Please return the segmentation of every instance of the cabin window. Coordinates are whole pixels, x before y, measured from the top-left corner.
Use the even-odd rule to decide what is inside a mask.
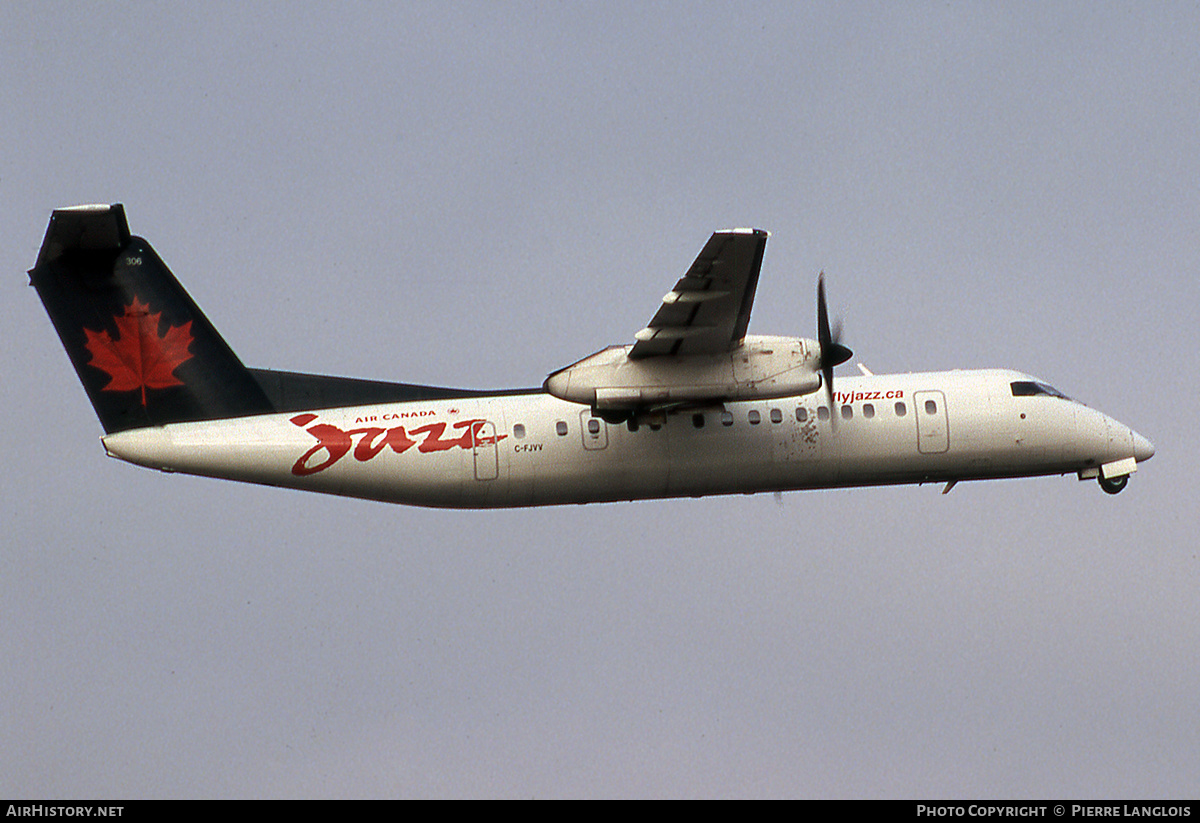
[[[864,404],[863,410],[863,414],[864,418],[870,419],[875,416],[875,410],[873,404]]]
[[[817,407],[817,415],[819,420],[824,421],[828,420],[830,416],[830,412],[828,407],[822,406]]]
[[[781,423],[783,418],[782,411],[777,408],[772,408],[770,411],[770,418],[772,423],[775,424]]]
[[[567,435],[568,431],[568,427],[566,422],[561,420],[556,422],[556,426],[555,426],[557,435],[562,436]]]
[[[695,413],[692,417],[692,422],[694,427],[698,429],[704,427],[705,423],[705,419],[703,413]]]
[[[808,414],[806,408],[802,407],[797,407],[795,413],[795,417],[798,422],[804,422],[808,419]]]
[[[758,425],[761,420],[761,413],[757,410],[751,410],[748,414],[748,420],[751,425]]]
[[[901,402],[896,402],[894,407],[896,416],[900,417],[904,417],[906,414],[906,407],[905,403]]]
[[[600,421],[594,418],[590,418],[587,423],[587,430],[592,435],[599,435],[601,428]]]
[[[925,412],[930,415],[933,415],[937,413],[937,405],[935,401],[931,399],[925,401],[924,406]]]
[[[733,422],[733,414],[727,411],[723,411],[720,416],[721,424],[724,426],[732,426]]]
[[[853,415],[853,411],[852,406],[848,405],[843,405],[841,408],[841,417],[846,420],[852,419]]]
[[[526,434],[526,430],[524,424],[516,423],[513,428],[513,436],[517,439],[523,439]]]

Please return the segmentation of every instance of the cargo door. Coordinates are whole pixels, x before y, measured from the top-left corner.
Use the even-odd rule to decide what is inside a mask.
[[[486,481],[495,480],[498,476],[498,454],[495,424],[488,420],[471,425],[474,468],[475,478],[480,481]]]

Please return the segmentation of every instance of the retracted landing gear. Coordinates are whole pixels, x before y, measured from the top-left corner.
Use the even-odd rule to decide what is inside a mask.
[[[593,406],[592,411],[593,416],[599,417],[605,421],[608,425],[620,425],[634,418],[634,413],[629,411],[615,410],[607,410],[601,411]]]
[[[1107,478],[1100,476],[1098,478],[1099,485],[1104,492],[1113,495],[1117,494],[1125,488],[1129,478],[1129,474]]]

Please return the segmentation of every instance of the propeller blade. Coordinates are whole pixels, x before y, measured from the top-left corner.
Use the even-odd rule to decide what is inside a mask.
[[[853,354],[850,349],[840,344],[839,340],[842,332],[840,319],[835,329],[831,330],[828,315],[823,272],[818,277],[818,341],[820,348],[820,368],[829,403],[832,426],[836,428],[837,411],[834,405],[833,382],[833,368],[851,358]]]

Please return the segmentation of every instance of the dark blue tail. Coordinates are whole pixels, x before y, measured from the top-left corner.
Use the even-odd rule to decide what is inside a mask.
[[[107,433],[183,421],[202,420],[270,412],[274,406],[249,370],[244,366],[146,241],[130,235],[123,206],[116,204],[57,209],[53,214],[31,278]]]
[[[278,412],[477,396],[488,392],[249,368],[244,366],[146,241],[130,235],[122,204],[78,206],[54,211],[36,264],[29,274],[107,433],[140,427]],[[540,389],[524,389],[520,393],[537,393]]]

